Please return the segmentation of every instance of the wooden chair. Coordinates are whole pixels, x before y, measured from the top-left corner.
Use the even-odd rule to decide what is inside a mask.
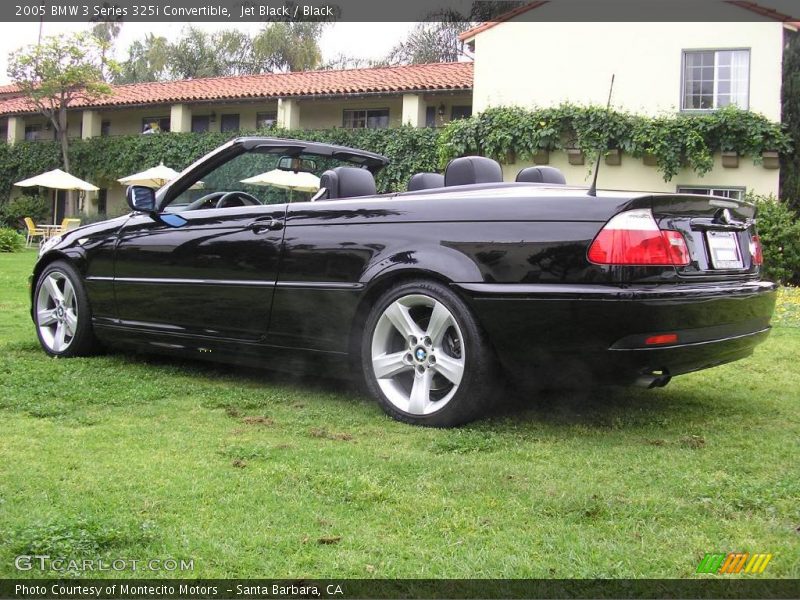
[[[40,241],[45,239],[46,235],[46,231],[36,226],[33,220],[29,217],[25,217],[24,220],[26,226],[27,232],[26,243],[26,247],[30,247],[33,240],[37,237],[41,238]]]

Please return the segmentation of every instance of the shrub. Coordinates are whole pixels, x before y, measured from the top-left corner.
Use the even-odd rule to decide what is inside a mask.
[[[19,252],[24,248],[25,242],[25,237],[20,234],[15,230],[11,228],[3,227],[5,228],[0,228],[0,252]]]
[[[36,224],[44,220],[49,213],[49,209],[47,200],[40,196],[23,195],[7,201],[0,210],[0,218],[7,227],[19,228],[23,226],[22,221],[25,217],[30,217]]]
[[[758,209],[757,218],[757,225],[758,233],[762,243],[764,255],[764,273],[766,278],[786,284],[800,285],[800,222],[795,214],[786,203],[780,202],[773,196],[761,196],[748,194],[747,200],[755,203]]]

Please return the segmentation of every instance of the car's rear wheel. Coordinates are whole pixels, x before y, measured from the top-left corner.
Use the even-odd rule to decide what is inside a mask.
[[[34,318],[37,334],[43,348],[49,355],[62,357],[83,356],[92,354],[98,350],[99,345],[93,333],[91,321],[91,312],[86,292],[82,284],[80,276],[73,266],[65,261],[56,261],[46,267],[37,282],[34,300]]]
[[[475,319],[466,304],[447,287],[436,282],[414,281],[402,285],[383,294],[373,306],[366,321],[361,348],[362,369],[367,388],[389,415],[401,421],[421,425],[447,427],[465,423],[478,417],[485,408],[493,386],[493,356]]]

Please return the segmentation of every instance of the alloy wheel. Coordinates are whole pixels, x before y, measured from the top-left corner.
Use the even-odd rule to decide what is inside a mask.
[[[456,394],[465,372],[465,357],[462,333],[454,316],[444,304],[429,296],[420,294],[410,294],[397,299],[386,307],[377,322],[372,336],[371,349],[372,366],[378,384],[388,400],[398,409],[412,415],[427,415],[441,410]]]
[[[58,271],[53,271],[46,275],[39,289],[36,306],[36,321],[40,337],[49,350],[55,353],[61,353],[68,349],[74,339],[78,329],[78,306],[77,299],[73,285],[65,275]]]

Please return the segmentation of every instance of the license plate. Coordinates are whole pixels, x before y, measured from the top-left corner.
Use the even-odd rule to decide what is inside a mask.
[[[713,268],[718,269],[743,269],[743,263],[736,232],[712,231],[707,231],[707,239]]]

